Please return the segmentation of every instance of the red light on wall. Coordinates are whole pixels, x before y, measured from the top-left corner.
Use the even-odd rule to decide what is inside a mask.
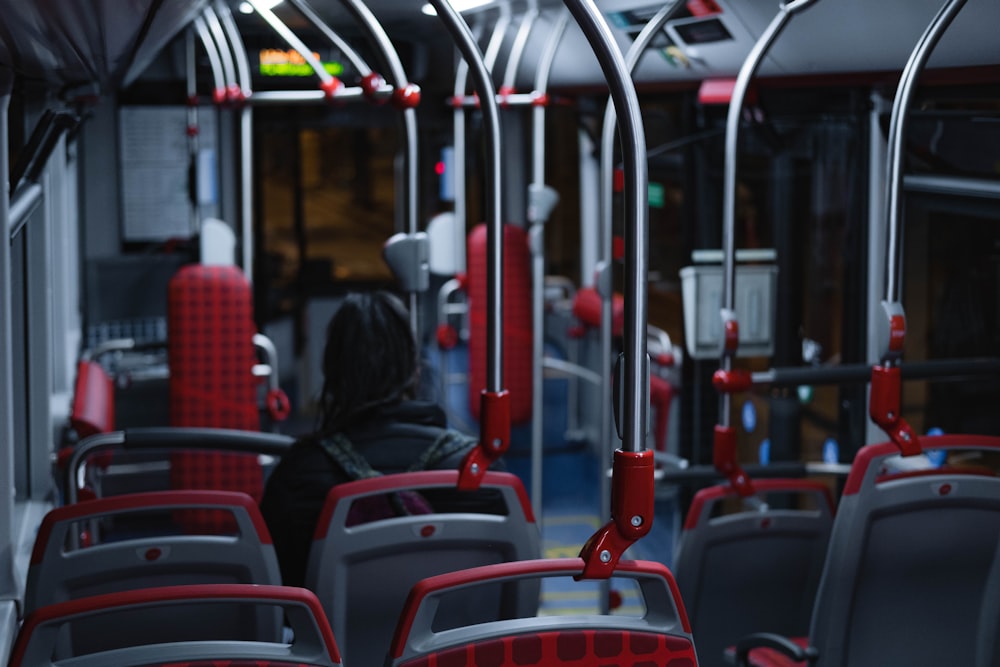
[[[435,165],[434,170],[435,168],[435,173],[439,176],[444,176],[446,168],[444,161],[438,161]]]

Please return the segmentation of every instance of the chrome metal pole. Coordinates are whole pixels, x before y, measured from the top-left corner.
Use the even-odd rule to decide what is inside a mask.
[[[646,146],[637,94],[624,59],[607,24],[592,0],[564,0],[595,52],[609,85],[611,96],[621,121],[621,137],[625,176],[625,255],[626,265],[623,384],[624,405],[621,415],[621,431],[624,451],[634,452],[643,451],[645,440],[647,406],[645,398],[648,391],[647,324],[648,224]]]
[[[512,21],[512,16],[509,4],[505,3],[499,6],[499,17],[494,25],[494,29],[486,48],[483,53],[482,57],[486,70],[492,74],[495,65],[499,55],[504,39]]]
[[[214,90],[213,94],[215,101],[220,102],[224,99],[225,91],[225,77],[220,55],[217,46],[205,21],[202,16],[197,16],[192,23],[205,49],[213,76]]]
[[[903,147],[905,132],[906,113],[911,105],[918,78],[938,41],[965,4],[966,0],[947,0],[929,25],[912,52],[899,81],[891,113],[888,139],[889,151],[887,170],[887,235],[888,239],[885,300],[889,303],[899,303],[901,296],[902,266],[902,203],[901,198],[903,162]]]
[[[503,89],[510,91],[514,89],[518,69],[523,58],[524,51],[529,37],[539,15],[536,0],[529,0],[528,8],[519,25],[505,68],[502,84]]]
[[[535,220],[533,214],[528,216],[531,227],[533,308],[532,313],[533,335],[532,390],[531,472],[531,498],[536,517],[542,519],[544,410],[544,282],[545,272],[544,219]],[[569,20],[568,12],[562,11],[545,43],[536,73],[533,94],[542,96],[546,94],[555,54]],[[545,104],[537,104],[532,110],[532,158],[531,183],[535,188],[545,187]]]
[[[612,348],[613,292],[610,272],[612,264],[613,196],[614,143],[617,125],[617,117],[613,101],[608,99],[602,130],[602,142],[600,151],[601,217],[600,237],[598,241],[600,277],[597,282],[598,293],[601,297],[601,323],[600,327],[602,408],[600,418],[600,438],[610,437],[612,432],[611,423]],[[683,4],[678,2],[662,7],[649,21],[638,35],[625,56],[625,63],[629,73],[633,71],[652,39]],[[604,495],[610,493],[610,480],[602,479],[602,508],[608,508],[611,503],[604,501]],[[601,469],[607,469],[611,463],[607,458],[611,451],[605,451]],[[644,153],[642,159],[647,160]]]
[[[722,307],[720,315],[724,321],[735,311],[735,231],[736,181],[739,131],[743,105],[752,78],[770,47],[794,14],[813,4],[816,0],[795,0],[789,3],[780,5],[778,12],[756,42],[744,62],[738,74],[731,97],[727,118],[724,160],[723,189],[723,262]],[[721,393],[719,425],[728,427],[730,423],[731,396],[727,393]],[[732,369],[732,352],[723,348],[721,355],[721,366],[726,372]]]
[[[249,60],[247,56],[245,46],[228,5],[221,0],[216,0],[216,11],[233,53],[243,106],[239,110],[240,136],[240,205],[242,270],[247,279],[252,282],[254,278],[253,207],[253,114],[251,106],[246,103],[253,95]]]
[[[226,82],[226,90],[228,94],[231,85],[236,85],[237,79],[236,67],[233,59],[233,55],[229,48],[227,38],[217,14],[212,6],[208,5],[203,8],[202,15],[210,34],[215,42],[218,52],[223,74]]]
[[[489,71],[467,24],[447,0],[430,0],[431,4],[445,23],[467,63],[481,101],[487,149],[486,170],[487,234],[487,365],[486,392],[497,393],[503,390],[503,352],[502,345],[503,323],[503,285],[502,280],[503,252],[503,233],[500,195],[502,191],[502,174],[500,162],[500,121],[495,89]]]
[[[289,0],[290,4],[294,7],[339,50],[343,53],[346,58],[362,77],[372,73],[370,67],[351,45],[347,42],[324,21],[305,0]]]
[[[287,44],[300,55],[311,68],[323,84],[329,86],[333,84],[334,78],[323,66],[306,45],[279,17],[260,0],[247,0],[254,9]]]
[[[411,107],[404,107],[403,113],[404,155],[404,199],[406,206],[407,231],[411,236],[419,233],[418,179],[419,163],[419,153],[416,114],[416,110]],[[387,74],[396,91],[403,91],[409,83],[399,55],[380,22],[364,3],[357,0],[342,0],[345,7],[367,31],[381,56],[387,69]],[[420,312],[417,292],[409,294],[409,311],[414,335],[420,336],[419,316]],[[308,8],[305,0],[294,0],[297,6]],[[366,70],[359,70],[364,75],[370,74],[372,70],[369,66]],[[326,26],[317,15],[314,20],[320,25]],[[325,31],[334,32],[327,27]]]
[[[12,320],[12,307],[14,276],[9,238],[9,226],[8,195],[6,191],[0,198],[0,226],[6,233],[0,247],[0,437],[5,444],[0,450],[4,456],[0,463],[0,482],[5,491],[0,498],[0,538],[5,545],[12,545],[18,542],[14,512],[15,501],[14,428],[13,377],[14,373],[13,336],[14,327],[23,325]],[[6,599],[17,599],[23,592],[23,580],[16,571],[13,548],[0,549],[0,593]],[[8,155],[9,144],[8,131],[8,109],[14,81],[13,71],[3,67],[0,71],[0,155]],[[0,183],[9,184],[10,174],[8,160],[4,159],[0,165]]]

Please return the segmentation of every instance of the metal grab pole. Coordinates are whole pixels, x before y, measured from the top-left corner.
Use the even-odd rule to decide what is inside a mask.
[[[482,57],[484,67],[491,75],[499,55],[504,39],[512,21],[512,16],[509,4],[500,4],[499,11],[499,16]],[[463,53],[463,57],[467,59],[467,55]]]
[[[185,64],[187,103],[186,121],[187,143],[189,164],[195,164],[199,153],[199,104],[197,90],[196,63],[194,33],[190,28],[185,33]],[[189,228],[193,230],[197,228],[199,217],[198,203],[195,198],[191,198],[189,210]]]
[[[10,224],[7,193],[0,197],[0,228],[3,232],[3,242],[0,246],[0,323],[0,439],[7,443],[14,443],[14,370],[17,366],[13,352],[14,321],[12,317],[12,306],[15,281],[9,232]],[[15,481],[14,446],[4,447],[3,458],[0,462],[0,480],[7,491],[0,500],[0,539],[5,546],[13,544],[18,540],[15,517],[15,497],[13,492]],[[24,591],[21,587],[23,580],[16,567],[13,549],[2,549],[0,553],[0,593],[7,599],[16,599]],[[4,67],[0,72],[0,155],[9,155],[9,105],[14,82],[14,72]],[[9,162],[5,159],[0,167],[0,182],[7,184],[10,180]]]
[[[221,59],[217,46],[203,17],[199,15],[192,23],[206,52],[212,73],[214,86],[213,95],[213,101],[218,104],[224,101],[226,96],[225,79]]]
[[[966,0],[947,0],[924,32],[911,54],[900,78],[891,113],[889,133],[889,150],[886,167],[888,186],[886,223],[887,227],[886,284],[885,299],[882,304],[884,318],[876,322],[880,346],[880,364],[872,368],[869,409],[869,417],[900,449],[903,455],[914,455],[922,452],[918,436],[902,415],[901,374],[898,362],[902,357],[905,341],[906,321],[901,299],[902,243],[901,198],[903,159],[903,146],[906,112],[912,101],[917,79],[938,41],[964,5]]]
[[[567,12],[561,12],[552,31],[541,55],[534,85],[533,95],[543,98],[547,95],[548,83],[556,53],[565,31],[570,17]],[[545,157],[545,122],[546,105],[542,103],[545,99],[540,99],[533,108],[532,113],[533,138],[532,157],[532,183],[538,185],[544,185]]]
[[[739,341],[739,324],[735,310],[735,267],[736,261],[735,236],[736,182],[740,120],[750,82],[770,47],[790,20],[791,16],[812,4],[816,0],[795,0],[786,4],[780,4],[778,12],[755,43],[740,69],[732,93],[727,116],[725,143],[723,183],[723,266],[721,319],[723,336],[720,354],[720,366],[712,379],[716,387],[721,387],[732,381],[733,371],[732,361],[737,352]],[[714,428],[712,448],[713,463],[718,470],[725,475],[738,494],[746,499],[754,496],[755,490],[752,481],[738,462],[736,430],[731,426],[731,392],[720,390],[718,423]]]
[[[648,209],[645,202],[648,183],[648,169],[645,159],[646,147],[638,98],[627,67],[613,36],[592,0],[564,0],[592,45],[610,86],[611,98],[621,120],[621,137],[625,176],[625,258],[626,262],[623,385],[624,406],[619,425],[625,451],[635,452],[643,450],[647,407],[644,398],[648,389],[648,367],[646,338],[647,322],[648,226]]]
[[[489,286],[487,292],[487,360],[486,391],[497,392],[503,390],[502,373],[503,288],[501,274],[503,258],[501,200],[501,171],[499,111],[491,75],[466,23],[446,0],[431,0],[432,5],[451,32],[464,59],[468,64],[469,70],[480,97],[486,136],[487,157],[485,161],[486,181],[485,193],[486,197],[488,237],[487,246],[487,274]]]
[[[517,71],[520,65],[528,39],[539,15],[537,0],[529,0],[528,8],[519,25],[505,68],[501,89],[501,94],[508,94],[513,92],[516,81]]]
[[[209,32],[216,44],[223,73],[226,82],[225,89],[227,100],[232,101],[240,94],[241,89],[237,81],[237,73],[232,51],[230,50],[227,37],[219,18],[213,7],[210,5],[203,8],[202,15]]]
[[[448,28],[469,68],[481,100],[486,141],[487,158],[485,162],[486,177],[487,229],[487,332],[486,387],[482,397],[482,404],[479,447],[472,450],[463,463],[458,486],[464,489],[477,488],[490,463],[504,453],[509,445],[510,427],[509,394],[503,387],[503,286],[502,277],[503,255],[503,235],[501,201],[502,172],[500,162],[501,137],[498,106],[494,87],[489,72],[468,26],[447,0],[429,0]]]
[[[362,77],[366,76],[372,72],[370,67],[357,52],[326,23],[320,17],[305,0],[289,0],[290,4],[294,7],[339,50],[343,53],[346,58]]]
[[[901,199],[904,137],[907,109],[911,106],[918,78],[938,41],[965,4],[966,0],[948,0],[932,21],[914,49],[901,75],[891,113],[888,138],[889,150],[887,169],[887,180],[888,190],[886,219],[888,244],[885,300],[889,303],[900,303],[901,293],[902,249],[901,245],[902,223],[902,203]]]
[[[602,130],[600,173],[601,183],[601,218],[603,225],[599,246],[600,261],[609,267],[611,262],[613,203],[612,193],[614,156],[614,142],[617,124],[617,118],[613,101],[609,99],[606,107]],[[643,28],[625,55],[626,63],[629,72],[633,72],[645,50],[666,22],[684,6],[680,3],[667,4],[657,12]],[[610,320],[610,294],[605,299],[609,304],[609,322]]]
[[[533,331],[531,464],[531,497],[536,519],[542,520],[542,502],[544,402],[543,390],[544,336],[544,283],[545,265],[544,226],[549,213],[534,209],[529,192],[529,206],[527,218],[530,225],[532,260],[532,291],[533,299],[532,322]],[[532,144],[531,189],[541,190],[545,188],[545,98],[554,57],[569,20],[568,12],[562,11],[545,44],[536,73],[533,94],[539,99],[532,110]]]
[[[598,241],[599,255],[598,267],[599,275],[596,280],[597,292],[601,298],[600,342],[601,350],[601,386],[604,392],[600,422],[600,438],[611,437],[612,373],[613,291],[611,271],[612,263],[613,177],[614,149],[617,121],[613,100],[608,99],[602,129],[602,140],[600,152],[601,213],[600,220],[602,224]],[[684,4],[677,3],[661,8],[643,28],[625,55],[626,67],[630,73],[634,70],[653,37],[658,33],[669,18]],[[606,520],[610,501],[610,480],[601,475],[601,496],[602,520]],[[600,462],[600,470],[608,469],[610,450],[604,448]]]
[[[252,80],[245,46],[228,5],[222,0],[216,0],[216,10],[224,32],[232,49],[237,73],[237,78],[240,90],[239,95],[242,106],[239,113],[240,129],[240,192],[242,268],[246,278],[252,282],[254,278],[253,208],[253,115],[251,107],[246,103],[252,96]]]
[[[580,577],[606,579],[612,575],[620,557],[633,542],[649,532],[653,519],[653,452],[644,449],[647,406],[645,399],[649,388],[646,332],[647,316],[648,212],[645,199],[648,182],[645,140],[638,98],[623,57],[607,24],[592,0],[564,0],[594,50],[609,85],[612,99],[621,118],[622,144],[626,185],[625,259],[626,263],[623,373],[619,377],[624,400],[619,413],[619,425],[624,447],[615,451],[613,477],[611,520],[591,537],[580,552],[585,565]]]
[[[221,23],[222,28],[232,49],[233,57],[237,73],[237,80],[240,86],[243,98],[249,98],[252,93],[252,81],[249,60],[247,56],[245,47],[229,6],[222,0],[215,0],[215,10]]]
[[[404,198],[406,205],[407,232],[413,239],[419,230],[418,181],[419,159],[418,137],[415,105],[419,100],[419,89],[408,81],[399,55],[381,24],[365,4],[357,0],[342,0],[344,5],[367,30],[385,63],[391,82],[394,87],[393,100],[396,105],[403,107],[403,129],[405,141],[404,158]],[[409,309],[412,329],[419,340],[420,331],[418,295],[416,291],[410,293]],[[303,4],[305,0],[295,0]]]
[[[339,81],[329,73],[302,40],[270,9],[260,0],[247,0],[254,9],[287,44],[300,55],[303,59],[313,70],[321,82],[321,86],[328,95],[333,95],[340,85]]]
[[[602,391],[599,438],[612,438],[612,379],[613,295],[612,265],[613,173],[614,143],[617,125],[614,100],[608,99],[602,129],[600,156],[600,229],[598,241],[598,274],[595,278],[595,285],[601,300],[600,339],[601,358],[600,365],[600,387]],[[662,7],[645,25],[625,55],[625,66],[631,75],[646,48],[665,23],[683,4],[676,3]],[[611,496],[611,481],[604,473],[600,477],[600,518],[603,524],[610,518]],[[604,447],[600,450],[599,469],[602,473],[611,466],[612,448]],[[606,589],[601,599],[601,605],[606,605]],[[647,160],[644,152],[642,159]]]
[[[738,325],[735,312],[735,231],[736,181],[740,119],[749,84],[768,50],[793,15],[813,4],[816,0],[795,0],[789,3],[780,5],[779,11],[754,45],[739,71],[732,94],[727,116],[724,161],[723,188],[723,261],[722,304],[721,314],[725,341],[721,356],[721,367],[724,372],[732,371],[732,360],[738,344]],[[724,392],[720,398],[719,426],[728,429],[730,422],[731,396]]]

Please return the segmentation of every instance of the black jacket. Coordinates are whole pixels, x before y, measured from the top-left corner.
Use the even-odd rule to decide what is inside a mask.
[[[260,507],[274,542],[284,585],[303,587],[307,561],[316,523],[328,492],[332,486],[351,480],[318,443],[315,435],[298,440],[282,459],[268,478]],[[374,469],[385,474],[405,472],[446,428],[446,416],[436,404],[420,401],[407,401],[384,409],[364,423],[348,430],[343,434]],[[466,494],[455,492],[425,494],[437,511],[480,511],[501,513],[505,511],[495,494],[484,493]],[[467,452],[475,443],[470,440],[470,446],[431,465],[438,469],[457,468]],[[492,469],[502,469],[502,465],[493,464]]]

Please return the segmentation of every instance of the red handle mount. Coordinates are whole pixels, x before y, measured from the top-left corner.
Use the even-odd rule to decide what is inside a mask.
[[[636,541],[647,534],[652,527],[654,503],[654,453],[650,450],[639,452],[627,452],[615,450],[612,477],[612,497],[611,520],[591,537],[583,547],[580,554],[585,563],[583,571],[576,579],[605,579],[612,576],[622,554]]]
[[[457,487],[461,490],[474,490],[478,489],[489,466],[506,452],[510,443],[510,393],[505,389],[498,392],[482,391],[481,398],[480,440],[478,446],[469,451],[462,463]]]

